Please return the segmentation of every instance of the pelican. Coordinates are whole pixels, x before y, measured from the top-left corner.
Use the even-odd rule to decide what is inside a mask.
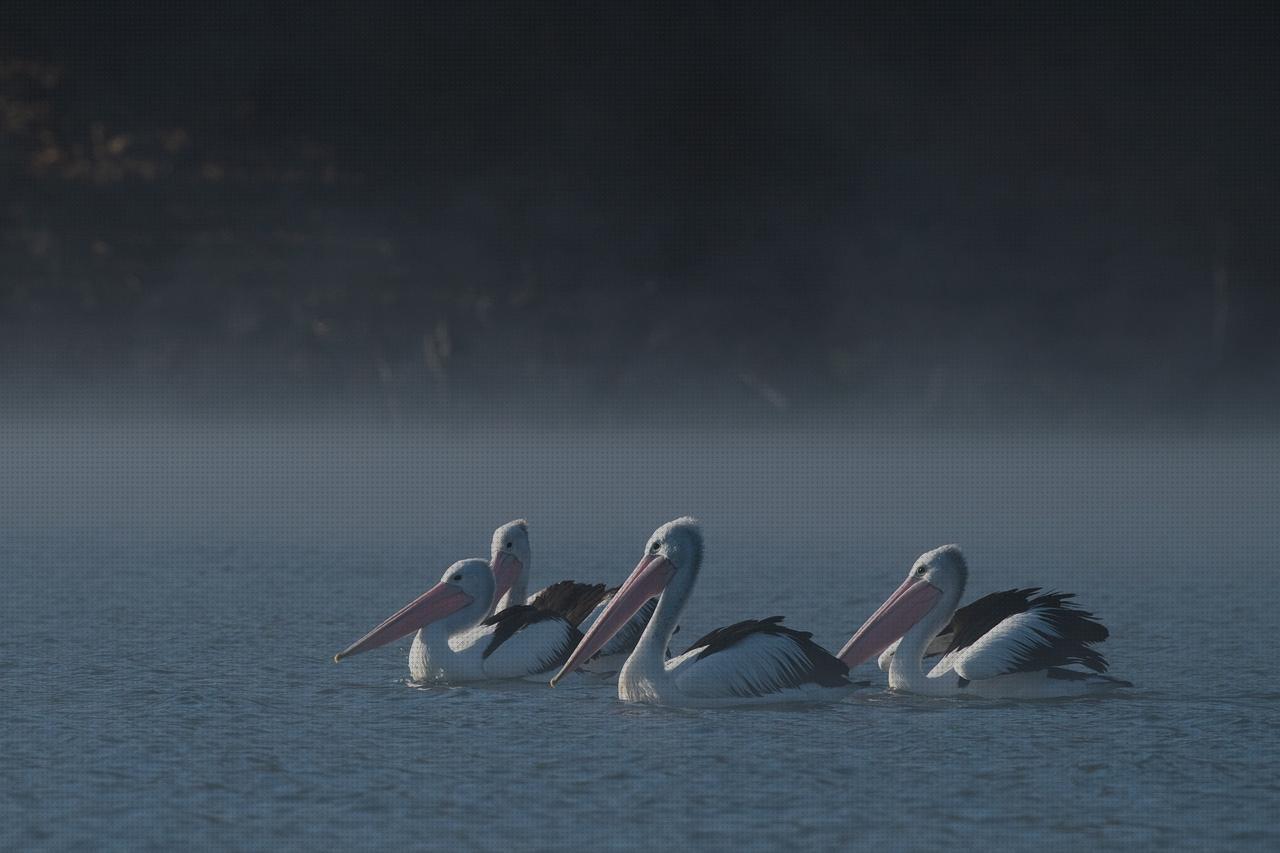
[[[1019,589],[989,595],[958,611],[956,607],[964,591],[969,570],[960,549],[952,544],[925,553],[916,561],[904,582],[856,632],[838,656],[850,669],[884,651],[879,663],[888,670],[891,689],[932,696],[972,695],[1007,698],[1046,698],[1072,696],[1133,685],[1105,675],[1107,661],[1093,646],[1109,637],[1107,629],[1089,613],[1076,607],[1070,594],[1050,593],[1037,595],[1039,588]],[[928,673],[921,664],[926,657],[941,656]],[[1076,664],[1092,672],[1068,668]]]
[[[829,702],[843,697],[859,686],[847,680],[848,667],[813,642],[810,634],[781,626],[781,617],[746,621],[713,631],[693,644],[687,652],[669,660],[665,653],[678,619],[695,584],[702,563],[703,538],[696,520],[684,517],[660,526],[648,541],[643,557],[550,684],[555,685],[601,648],[655,595],[658,601],[655,612],[618,676],[618,697],[624,701],[688,707],[717,707],[762,704]]]
[[[560,615],[574,626],[585,631],[593,624],[619,589],[608,589],[602,584],[589,584],[562,580],[527,596],[529,568],[532,560],[527,520],[517,519],[496,528],[491,540],[491,565],[496,585],[497,613],[516,605],[525,604]],[[616,674],[638,641],[656,606],[655,601],[645,603],[629,622],[597,654],[580,666],[583,671],[606,676]]]
[[[544,676],[561,665],[582,638],[581,632],[562,615],[528,605],[517,605],[490,616],[496,586],[489,563],[477,557],[456,562],[445,571],[438,583],[336,656],[334,662],[385,645],[416,630],[410,654],[410,671],[413,681],[449,683]]]

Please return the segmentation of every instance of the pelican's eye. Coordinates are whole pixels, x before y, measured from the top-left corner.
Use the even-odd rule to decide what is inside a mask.
[[[461,574],[457,574],[453,576],[452,581],[457,582],[458,582],[462,581],[463,577]]]
[[[656,554],[659,550],[661,543],[659,542],[654,542],[651,547],[650,550],[651,553]]]
[[[918,576],[923,576],[926,571],[926,567],[922,566],[915,569],[915,574]]]
[[[511,541],[507,541],[504,547],[509,549],[513,547],[513,543]]]

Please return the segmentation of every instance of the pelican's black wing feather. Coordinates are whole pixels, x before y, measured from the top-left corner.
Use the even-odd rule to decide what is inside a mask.
[[[847,666],[811,640],[812,633],[795,630],[780,624],[784,617],[776,616],[760,620],[747,620],[712,631],[691,645],[690,650],[698,650],[696,657],[698,661],[731,648],[755,634],[788,639],[799,655],[799,666],[788,666],[785,672],[776,673],[779,680],[775,683],[751,685],[750,695],[765,695],[784,688],[813,683],[826,687],[849,686]]]
[[[952,635],[942,662],[960,669],[974,665],[981,656],[990,670],[1004,673],[1036,671],[1077,664],[1101,673],[1107,670],[1107,661],[1092,645],[1106,640],[1110,633],[1093,615],[1069,601],[1074,595],[1054,592],[1040,594],[1039,588],[1009,590],[988,595],[959,610],[943,633],[950,631]]]
[[[578,626],[608,595],[608,591],[603,584],[585,584],[572,581],[562,581],[551,585],[539,592],[530,605],[541,610],[557,614],[574,626]]]
[[[539,666],[531,670],[535,672],[543,671],[563,662],[582,639],[582,633],[559,614],[530,605],[515,605],[487,618],[482,624],[497,626],[490,641],[482,654],[482,659],[488,659],[496,650],[522,630],[538,623],[552,621],[563,623],[563,641],[557,640],[556,648],[552,649],[546,661],[540,661]]]

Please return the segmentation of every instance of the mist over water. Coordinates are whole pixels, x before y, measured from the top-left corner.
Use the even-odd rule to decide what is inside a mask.
[[[483,531],[507,516],[529,515],[550,539],[616,537],[636,524],[635,539],[669,515],[691,512],[731,537],[762,530],[774,541],[800,541],[844,530],[852,549],[893,542],[1005,541],[1081,533],[1110,547],[1229,548],[1271,544],[1265,517],[1280,488],[1280,444],[1267,418],[1211,422],[1152,417],[1039,420],[987,411],[855,409],[778,413],[761,406],[704,406],[679,398],[616,410],[538,411],[524,397],[501,396],[437,414],[410,412],[393,419],[380,407],[302,405],[194,410],[137,399],[108,409],[86,406],[9,411],[0,422],[8,475],[0,485],[5,517],[16,532],[66,529],[146,535],[256,535],[290,542],[329,537],[427,540],[477,526]]]

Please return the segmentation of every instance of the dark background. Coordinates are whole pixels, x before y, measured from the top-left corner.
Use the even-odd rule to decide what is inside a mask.
[[[888,399],[912,405],[1014,406],[1087,412],[1116,405],[1211,413],[1271,405],[1280,376],[1278,12],[1273,4],[633,3],[7,3],[0,12],[0,370],[20,387],[182,387],[213,402],[290,391],[367,396],[394,413],[510,394],[588,407],[628,400],[701,399],[772,411]]]

